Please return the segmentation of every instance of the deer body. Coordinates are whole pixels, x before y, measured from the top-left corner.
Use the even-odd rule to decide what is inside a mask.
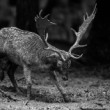
[[[25,61],[25,63],[30,65],[32,62],[32,64],[35,63],[43,63],[47,57],[51,56],[50,55],[55,53],[58,54],[58,53],[52,50],[47,50],[46,47],[45,43],[43,41],[40,37],[40,36],[32,32],[24,31],[19,29],[15,27],[11,27],[7,28],[4,28],[0,30],[0,38],[2,43],[0,43],[0,51],[4,53],[8,54],[8,55],[13,62],[19,64],[17,65],[22,65],[22,63],[24,63]]]
[[[24,75],[25,76],[29,87],[28,87],[29,89],[32,82],[31,81],[31,67],[36,66],[36,69],[44,67],[42,68],[47,69],[51,69],[53,65],[53,62],[51,62],[53,61],[49,62],[49,57],[53,55],[54,55],[59,57],[59,53],[55,51],[50,49],[46,49],[47,47],[43,41],[40,37],[40,36],[32,32],[24,31],[19,29],[15,27],[10,27],[8,28],[4,28],[0,30],[0,53],[2,53],[6,54],[10,61],[18,65],[23,67]],[[19,91],[17,84],[13,78],[14,82],[13,80],[12,82],[17,91]],[[54,62],[54,63],[58,62],[56,61]],[[14,75],[14,73],[11,74]],[[11,78],[10,78],[11,80],[13,79]],[[27,90],[30,91],[30,89]],[[29,96],[28,96],[29,98],[31,97]],[[9,76],[11,77],[10,74]],[[29,94],[30,96],[30,93]]]
[[[4,39],[2,40],[3,42],[0,48],[1,48],[2,51],[7,53],[8,54],[12,53],[11,54],[10,56],[14,57],[12,56],[20,57],[27,62],[34,60],[34,61],[38,59],[39,55],[38,54],[39,52],[37,51],[41,51],[44,48],[46,47],[43,42],[39,35],[38,35],[34,33],[28,32],[26,30],[26,32],[14,27],[10,27],[12,28],[3,28],[0,32],[0,39]],[[37,53],[37,56],[34,55]]]

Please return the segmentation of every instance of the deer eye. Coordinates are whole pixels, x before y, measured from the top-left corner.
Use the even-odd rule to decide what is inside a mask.
[[[57,67],[61,67],[63,64],[63,62],[59,60],[58,59],[57,66]]]

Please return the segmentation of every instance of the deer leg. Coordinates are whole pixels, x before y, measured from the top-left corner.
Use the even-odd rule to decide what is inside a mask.
[[[53,82],[56,86],[63,98],[63,101],[66,102],[67,102],[67,100],[65,94],[64,95],[63,91],[60,86],[57,80],[56,72],[54,70],[53,74],[50,75],[53,80],[52,79]]]
[[[7,70],[7,66],[8,62],[7,64],[7,59],[4,57],[0,55],[0,80],[1,82],[4,78],[5,71]]]
[[[26,80],[27,86],[27,97],[29,101],[31,97],[31,91],[32,83],[31,76],[31,72],[27,66],[25,64],[23,68],[24,72],[24,75]]]
[[[10,61],[9,66],[7,73],[15,89],[18,93],[21,93],[21,91],[18,86],[14,76],[15,70],[16,72],[17,65],[11,62]]]

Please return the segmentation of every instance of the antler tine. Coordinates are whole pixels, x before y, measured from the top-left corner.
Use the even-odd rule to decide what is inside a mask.
[[[79,43],[81,39],[83,37],[80,35],[80,33],[79,33],[80,31],[78,32],[75,31],[74,29],[71,28],[71,30],[75,32],[76,36],[77,36],[75,44],[69,50],[70,55],[72,51],[74,48],[77,48],[77,47],[84,47],[87,46],[87,44],[84,45],[79,45]],[[75,55],[74,53],[73,55],[80,57],[80,55]],[[81,55],[82,56],[82,55]],[[75,59],[76,59],[76,58]]]
[[[42,18],[43,19],[41,16],[41,14],[43,10],[44,9],[41,9],[38,15],[36,15],[35,19],[36,23],[38,18]]]
[[[78,47],[83,47],[87,46],[87,44],[85,45],[80,45],[79,43],[86,31],[89,25],[94,18],[96,13],[96,5],[97,5],[96,3],[93,11],[91,15],[89,17],[87,11],[86,13],[86,17],[87,15],[86,19],[84,15],[84,19],[83,17],[84,20],[81,26],[79,27],[79,31],[77,32],[73,29],[71,29],[75,34],[77,38],[76,39],[75,45],[74,43],[69,50],[69,52],[70,56],[76,59],[80,59],[78,58],[82,57],[83,54],[79,55],[73,54],[71,54],[72,50]]]
[[[79,31],[81,34],[82,30],[84,34],[87,29],[89,25],[94,18],[96,13],[96,8],[97,4],[96,3],[93,11],[91,15],[89,17],[87,11],[86,14],[87,17],[84,16],[83,18],[84,20],[83,24],[79,27]]]
[[[49,44],[47,40],[48,40],[48,33],[46,33],[46,36],[45,41],[48,47],[48,48],[52,48],[56,50],[58,49],[56,48],[50,44]]]
[[[43,9],[41,9],[39,13],[39,17],[43,18],[41,16],[41,14],[43,11]]]
[[[37,14],[34,19],[35,21],[36,23],[37,21],[37,20],[39,17]]]
[[[51,14],[47,14],[43,19],[47,19],[51,24],[56,25],[56,23],[52,22],[48,19],[48,16]]]
[[[46,19],[47,19],[50,14],[48,14],[43,18]]]
[[[48,45],[47,39],[48,41],[48,33],[46,33],[46,37],[45,40]]]
[[[38,15],[36,15],[35,19],[36,23],[39,18],[43,20],[44,19],[45,19],[49,22],[54,25],[56,25],[56,23],[52,22],[49,20],[48,21],[48,17],[50,14],[45,15],[47,16],[42,17],[41,15],[43,11],[43,9],[41,9]]]
[[[48,14],[44,17],[41,16],[41,14],[43,11],[43,9],[41,9],[39,13],[39,17],[43,18],[41,19],[45,19],[49,20],[47,19],[50,14]]]
[[[84,54],[79,55],[72,53],[74,54],[70,54],[71,57],[75,59],[78,59],[82,57],[83,55]]]
[[[52,22],[48,19],[48,16],[51,14],[47,14],[43,19],[47,19],[51,24],[56,25],[56,23]]]

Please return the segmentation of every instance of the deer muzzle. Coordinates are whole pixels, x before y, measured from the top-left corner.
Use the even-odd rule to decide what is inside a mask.
[[[68,72],[67,71],[63,71],[62,76],[62,80],[67,81],[68,79]]]

